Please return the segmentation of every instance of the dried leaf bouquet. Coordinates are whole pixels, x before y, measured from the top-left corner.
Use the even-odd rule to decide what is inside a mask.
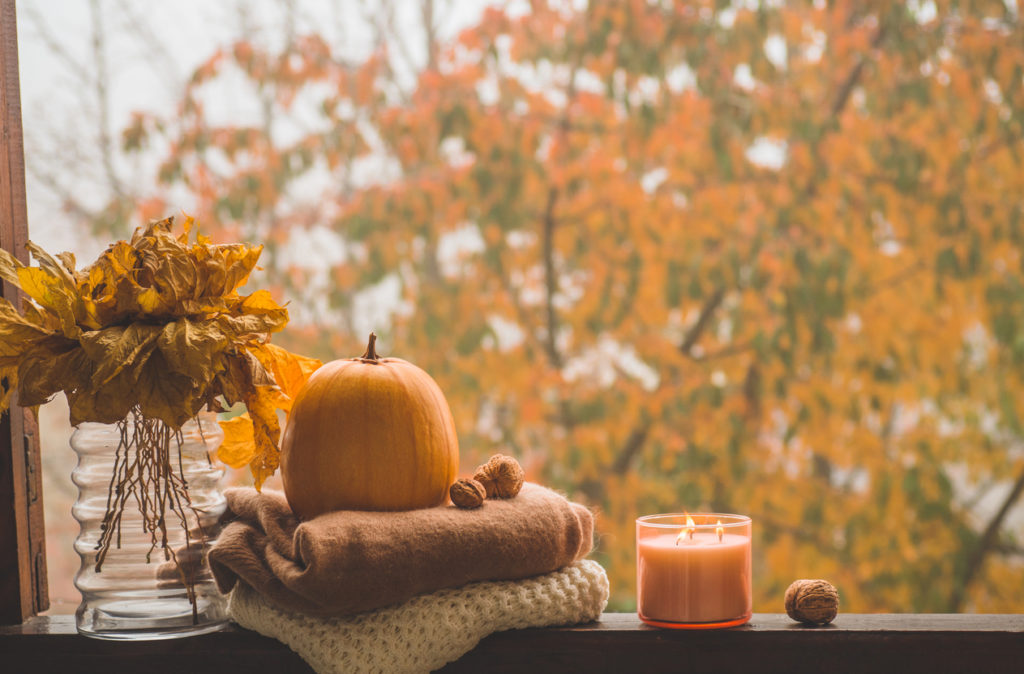
[[[52,257],[31,242],[28,247],[39,266],[27,266],[0,249],[0,278],[17,286],[25,293],[20,310],[0,297],[0,376],[8,381],[0,405],[6,410],[16,389],[20,406],[37,407],[62,390],[67,396],[72,424],[96,422],[120,425],[121,434],[96,563],[98,572],[108,549],[118,539],[121,514],[130,500],[136,500],[154,548],[161,547],[166,560],[177,561],[167,543],[168,510],[176,514],[188,536],[190,502],[174,445],[180,450],[180,427],[204,409],[222,410],[222,404],[245,403],[249,413],[228,423],[221,458],[234,467],[248,464],[258,486],[277,469],[279,432],[277,409],[289,409],[291,399],[320,361],[295,355],[268,343],[269,335],[285,327],[289,314],[263,289],[241,296],[238,291],[255,267],[263,247],[244,244],[215,244],[199,233],[192,218],[186,219],[183,234],[173,235],[171,218],[138,228],[129,241],[119,241],[108,247],[93,264],[78,271],[71,252]]]

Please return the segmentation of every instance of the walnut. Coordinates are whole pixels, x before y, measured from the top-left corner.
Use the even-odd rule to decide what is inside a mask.
[[[524,471],[518,462],[512,457],[498,454],[494,456],[485,464],[478,467],[473,477],[484,486],[488,498],[511,498],[517,495],[522,487],[524,479]]]
[[[460,478],[449,489],[449,494],[453,503],[460,508],[467,509],[477,508],[481,506],[486,497],[486,492],[484,487],[481,483],[474,479]]]
[[[810,625],[825,625],[831,622],[836,616],[838,612],[839,600],[838,592],[834,586],[825,580],[817,579],[801,579],[793,582],[786,591],[785,598],[785,608],[788,615],[793,619]]]

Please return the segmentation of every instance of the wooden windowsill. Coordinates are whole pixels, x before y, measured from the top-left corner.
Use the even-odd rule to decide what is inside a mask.
[[[460,660],[447,666],[444,672],[633,672],[688,671],[863,672],[867,671],[934,672],[974,671],[983,672],[1021,671],[1024,661],[1024,615],[844,614],[826,628],[804,628],[780,614],[756,614],[750,624],[739,628],[709,631],[669,631],[644,626],[634,614],[611,613],[594,623],[574,627],[516,630],[493,634]],[[0,627],[0,661],[4,672],[35,674],[41,672],[110,673],[122,671],[184,672],[311,672],[301,659],[281,643],[235,626],[218,633],[185,639],[141,642],[108,642],[78,636],[72,616],[45,616],[32,619],[21,625]]]

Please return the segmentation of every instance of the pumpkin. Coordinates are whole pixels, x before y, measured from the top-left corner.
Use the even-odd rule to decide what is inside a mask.
[[[376,335],[371,332],[367,349],[362,357],[330,361],[315,372],[295,398],[282,439],[281,470],[286,498],[294,513],[304,520],[335,510],[411,510],[444,504],[458,469],[458,444],[455,426],[447,401],[435,381],[425,371],[402,359],[379,357],[375,350]]]

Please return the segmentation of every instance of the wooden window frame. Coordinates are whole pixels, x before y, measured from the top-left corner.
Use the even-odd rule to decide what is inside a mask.
[[[32,411],[13,404],[0,418],[0,624],[18,623],[49,608],[47,581],[38,423]],[[15,0],[0,0],[0,116],[3,122],[0,137],[0,246],[27,264],[29,256],[25,246],[28,239],[24,161],[19,82]],[[20,291],[11,284],[3,282],[2,296],[16,305],[20,302]]]
[[[599,622],[576,627],[518,630],[490,635],[467,655],[443,669],[448,672],[511,671],[679,671],[685,669],[736,671],[747,668],[768,671],[1011,671],[1024,663],[1024,615],[843,615],[828,628],[802,628],[781,614],[756,614],[749,625],[728,630],[690,632],[661,630],[642,625],[634,614],[605,614]],[[33,412],[14,405],[0,420],[0,651],[3,671],[110,671],[119,664],[125,670],[216,672],[245,670],[312,671],[282,643],[233,626],[224,631],[180,641],[104,642],[79,636],[72,616],[37,616],[48,607],[38,426]],[[0,140],[0,246],[27,263],[28,231],[18,69],[15,0],[0,0],[0,114],[3,124]],[[3,297],[17,304],[20,291],[4,282]]]

